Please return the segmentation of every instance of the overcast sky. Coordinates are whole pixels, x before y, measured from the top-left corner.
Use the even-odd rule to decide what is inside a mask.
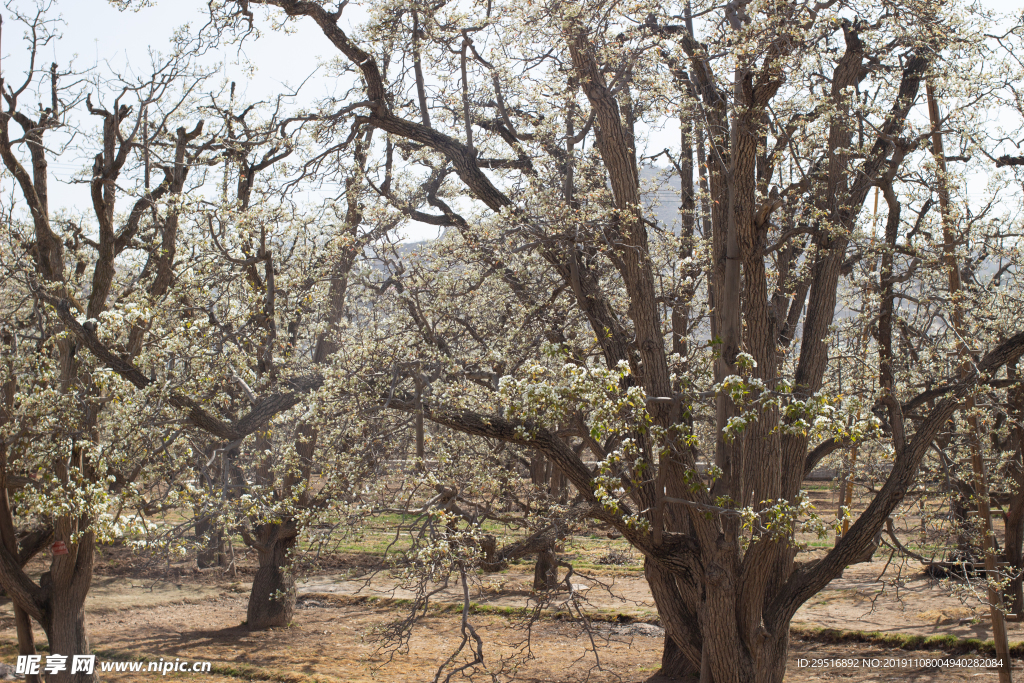
[[[57,0],[56,9],[64,20],[61,40],[50,46],[41,57],[45,64],[55,60],[64,68],[72,58],[79,71],[98,65],[103,72],[106,65],[120,71],[130,64],[149,66],[149,50],[165,51],[175,28],[188,22],[195,28],[206,22],[207,0],[155,0],[154,6],[137,12],[120,12],[104,0]],[[270,29],[264,13],[257,9],[257,27],[263,29],[260,39],[246,44],[245,55],[257,70],[252,80],[237,65],[239,55],[236,48],[229,48],[209,57],[208,63],[223,62],[223,80],[238,81],[241,99],[252,101],[279,93],[283,83],[295,87],[316,69],[321,59],[336,56],[336,51],[311,20],[303,20],[294,24],[296,34],[286,35]],[[19,62],[23,63],[24,44],[21,40],[22,29],[5,16],[2,45],[4,75],[9,81],[14,79]],[[52,187],[52,208],[89,205],[85,186]],[[329,79],[312,79],[303,89],[304,100],[309,101],[327,94],[333,82]],[[1005,13],[1019,13],[1024,7],[1024,0],[985,0],[984,6]],[[62,162],[52,168],[58,181],[83,168],[85,164]],[[344,10],[351,21],[365,16],[356,0]],[[16,3],[25,9],[33,6],[29,0]],[[659,150],[663,145],[659,139],[655,145]],[[413,237],[424,237],[417,232]]]
[[[148,49],[165,50],[175,28],[187,23],[196,28],[206,23],[208,3],[204,0],[157,0],[152,7],[135,12],[120,12],[104,0],[58,0],[58,8],[66,24],[59,52],[77,52],[80,66],[93,65],[106,60],[117,67],[128,62],[148,64]],[[230,63],[238,60],[237,51],[231,48],[221,51],[220,58],[229,64],[224,74],[230,79],[236,79],[250,89],[246,96],[253,99],[276,92],[275,88],[285,83],[297,85],[316,68],[319,58],[332,56],[335,50],[310,20],[296,23],[298,35],[285,35],[270,29],[266,21],[257,21],[257,28],[262,30],[260,40],[246,46],[246,54],[258,69],[258,76],[250,85]]]

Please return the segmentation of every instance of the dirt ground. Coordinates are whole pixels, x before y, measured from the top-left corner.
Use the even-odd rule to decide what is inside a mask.
[[[367,636],[375,627],[399,615],[398,609],[367,604],[334,605],[311,599],[297,612],[292,628],[251,634],[239,625],[245,614],[245,596],[226,596],[194,605],[173,605],[130,614],[108,613],[89,620],[96,647],[148,653],[169,659],[177,657],[310,675],[321,681],[419,683],[432,680],[438,665],[460,642],[459,619],[453,615],[426,617],[408,643],[409,654],[397,656],[389,665]],[[546,620],[533,627],[531,657],[522,662],[510,661],[507,666],[518,666],[518,680],[528,683],[582,681],[649,681],[656,670],[662,642],[662,629],[648,624],[595,624],[592,633],[586,634],[577,624]],[[894,680],[948,682],[964,680],[996,681],[996,673],[982,669],[959,669],[911,666],[892,669],[872,666],[822,670],[799,666],[800,660],[860,658],[893,659],[947,659],[949,655],[935,651],[905,652],[883,648],[841,644],[833,645],[797,640],[791,650],[787,682],[842,680],[852,682]],[[473,619],[485,643],[485,657],[498,669],[500,659],[523,654],[525,634],[512,628],[514,621],[501,615],[475,615]],[[110,675],[109,680],[153,680],[155,673],[146,676]],[[211,681],[219,678],[207,676],[171,676],[180,680]],[[592,654],[590,636],[598,647],[598,659]]]
[[[406,616],[410,594],[385,574],[352,578],[360,558],[352,558],[299,582],[299,605],[291,627],[252,634],[243,626],[249,584],[244,571],[234,578],[217,569],[201,573],[136,566],[112,560],[100,565],[87,605],[89,635],[101,662],[136,657],[211,661],[214,670],[208,674],[168,674],[168,680],[211,682],[249,680],[418,683],[432,680],[439,666],[461,643],[461,623],[456,607],[463,600],[456,588],[440,589],[435,598],[435,606],[394,654],[380,650],[377,636],[386,625]],[[580,572],[573,580],[584,613],[597,618],[587,628],[572,618],[567,593],[559,597],[527,634],[514,608],[530,606],[531,566],[521,565],[504,572],[474,577],[471,596],[476,611],[470,619],[482,638],[487,671],[503,675],[516,671],[517,680],[533,683],[581,681],[637,683],[650,680],[658,668],[663,632],[657,624],[657,613],[642,574],[619,567]],[[985,610],[976,598],[957,599],[918,569],[877,562],[853,566],[799,610],[793,624],[799,634],[813,627],[875,632],[991,638]],[[997,673],[992,669],[955,667],[950,664],[986,657],[982,654],[951,655],[940,651],[907,651],[860,643],[828,643],[794,636],[786,679],[792,683],[815,681],[996,681]],[[13,620],[8,603],[0,608],[0,659],[13,663]],[[104,673],[105,681],[155,681],[159,673]],[[1024,641],[1024,624],[1010,623],[1010,642]]]

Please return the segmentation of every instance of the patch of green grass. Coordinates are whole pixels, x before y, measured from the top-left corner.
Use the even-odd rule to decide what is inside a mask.
[[[951,634],[927,636],[915,634],[887,633],[832,629],[817,627],[793,626],[790,634],[806,640],[831,643],[858,642],[905,650],[939,650],[955,654],[962,654],[974,652],[994,654],[995,648],[992,640],[985,641],[975,638],[960,638]],[[1024,642],[1010,644],[1010,657],[1024,657]]]
[[[481,604],[470,601],[468,613],[478,615],[491,615],[515,618],[534,616],[544,619],[559,621],[575,617],[561,609],[544,609],[539,612],[533,607],[525,607]],[[334,594],[305,594],[304,599],[313,599],[338,606],[367,605],[383,608],[409,607],[413,601],[409,599],[374,596],[357,596]],[[656,613],[643,609],[638,615],[623,614],[615,611],[604,611],[587,614],[587,618],[594,622],[629,623],[636,621],[659,625],[660,621]],[[425,611],[432,615],[450,615],[461,614],[463,610],[463,602],[444,603],[440,602],[432,602]]]
[[[629,572],[643,572],[643,565],[637,564],[615,565],[603,564],[582,560],[573,560],[572,564],[577,573],[582,570],[590,571],[618,573]]]

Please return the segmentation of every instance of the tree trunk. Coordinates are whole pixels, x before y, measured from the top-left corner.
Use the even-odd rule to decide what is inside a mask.
[[[19,557],[20,553],[14,528],[12,511],[10,505],[6,487],[6,460],[7,456],[4,448],[0,445],[0,492],[0,539],[12,557]],[[12,601],[12,608],[14,613],[19,655],[37,655],[30,617],[22,607]],[[40,679],[38,675],[26,675],[26,683],[39,683]]]
[[[679,576],[656,566],[647,561],[645,571],[666,634],[660,675],[683,681],[706,683],[783,683],[789,647],[789,624],[780,625],[771,633],[761,624],[739,623],[740,613],[757,614],[737,604],[739,578],[716,562],[705,563],[710,580],[700,587],[692,582],[692,577]]]
[[[203,549],[197,552],[197,566],[201,569],[223,566],[225,554],[223,550],[224,544],[222,530],[214,525],[209,519],[201,519],[195,523],[195,530],[197,542],[203,543]]]
[[[557,571],[556,547],[554,541],[552,544],[538,552],[534,575],[533,588],[536,591],[553,590],[558,586]],[[552,478],[552,469],[561,474],[540,454],[535,452],[531,459],[531,479],[533,484],[542,490],[547,489],[548,494],[556,495],[561,492],[553,487],[564,488],[561,481]]]
[[[554,545],[552,545],[538,554],[535,566],[533,587],[534,591],[552,590],[557,587],[558,579],[558,567]]]
[[[25,611],[17,605],[12,605],[14,612],[18,645],[18,653],[20,657],[26,655],[31,656],[37,654],[32,627],[31,619]],[[40,683],[40,677],[35,674],[30,674],[25,676],[26,683]]]
[[[69,590],[60,597],[55,593],[52,605],[52,616],[46,630],[51,653],[67,656],[65,670],[56,674],[46,674],[47,683],[91,683],[99,680],[95,674],[78,673],[71,675],[72,662],[74,655],[89,654],[89,645],[85,627],[84,595],[79,596]]]
[[[0,540],[12,558],[20,558],[19,546],[14,525],[14,518],[7,487],[7,474],[8,454],[6,442],[0,441]],[[19,655],[37,655],[36,650],[31,619],[22,607],[12,601],[12,605],[15,621]],[[9,363],[8,370],[10,379],[3,384],[3,404],[0,404],[0,426],[6,425],[10,420],[10,415],[14,405],[14,398],[17,386],[13,378],[13,363]],[[9,333],[5,333],[3,341],[4,345],[11,349],[13,358],[14,352],[14,337]],[[39,683],[39,675],[32,674],[25,677],[27,683]]]
[[[569,488],[567,485],[567,480],[563,472],[555,465],[551,463],[550,470],[550,490],[551,494],[559,503],[564,505],[568,500]]]
[[[247,611],[247,622],[249,630],[263,630],[274,627],[285,627],[291,622],[294,612],[296,597],[294,578],[290,569],[290,552],[295,545],[297,536],[294,522],[290,521],[280,524],[266,524],[258,526],[255,548],[258,553],[259,567],[254,578]]]
[[[957,549],[949,559],[956,561],[973,562],[975,558],[970,535],[965,529],[971,516],[965,497],[958,491],[952,491],[950,502],[950,517],[956,530],[957,544]]]
[[[1008,510],[1005,522],[1005,538],[1006,560],[1013,569],[1012,573],[1014,577],[1007,589],[1007,596],[1011,611],[1020,618],[1024,618],[1024,425],[1024,387],[1018,383],[1017,387],[1008,393],[1008,401],[1015,424],[1009,442],[1014,451],[1009,460],[1008,472],[1012,481],[1013,493],[1007,506]],[[1007,379],[1019,379],[1017,362],[1007,365]]]
[[[485,571],[500,571],[502,564],[498,562],[496,557],[497,549],[497,540],[495,536],[491,534],[487,534],[482,537],[480,542],[483,559],[481,563],[481,568]]]
[[[1022,572],[1024,568],[1024,497],[1015,494],[1011,500],[1005,526],[1005,543],[1006,559],[1013,571],[1010,583],[1006,590],[1006,596],[1010,611],[1020,617],[1024,612],[1024,576]]]
[[[756,662],[756,676],[753,680],[759,683],[780,683],[784,680],[788,658],[789,648],[789,627],[788,622],[785,627],[779,630],[776,638],[767,638],[763,644]]]
[[[50,571],[44,573],[40,579],[40,586],[48,595],[48,604],[44,612],[45,618],[42,625],[48,639],[50,653],[67,657],[65,670],[55,674],[46,674],[47,683],[94,683],[99,680],[95,673],[71,673],[74,655],[90,655],[90,649],[86,631],[84,602],[91,586],[93,563],[93,532],[86,532],[68,555],[54,556]],[[72,543],[67,539],[66,544],[71,549]],[[59,538],[65,534],[57,534]]]
[[[689,683],[698,683],[700,679],[700,669],[690,662],[681,649],[670,636],[666,634],[664,644],[661,667],[658,673],[661,676]]]

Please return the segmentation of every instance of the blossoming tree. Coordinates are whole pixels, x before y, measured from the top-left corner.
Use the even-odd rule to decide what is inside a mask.
[[[933,378],[935,401],[918,400],[892,373],[893,244],[915,228],[909,212],[917,198],[903,183],[930,132],[910,120],[927,80],[962,71],[982,48],[978,19],[948,5],[809,2],[703,4],[525,2],[430,5],[401,1],[372,3],[368,23],[356,30],[345,24],[344,6],[309,0],[239,0],[214,10],[243,31],[254,27],[261,6],[274,16],[314,23],[343,59],[341,73],[356,79],[359,94],[322,112],[322,122],[382,132],[379,193],[408,217],[450,229],[448,238],[527,309],[544,305],[536,280],[571,317],[537,331],[552,336],[551,357],[511,367],[501,357],[449,359],[443,371],[397,373],[402,382],[385,386],[388,408],[407,410],[460,433],[526,446],[550,460],[576,488],[584,514],[615,527],[645,557],[647,576],[667,631],[662,670],[717,681],[781,681],[795,610],[864,553],[906,492],[927,449],[970,391],[1024,353],[1024,333],[1015,332],[981,350],[962,371]],[[873,187],[885,194],[888,260],[880,265],[877,387],[870,415],[851,425],[825,389],[841,278],[859,258],[859,217]],[[800,482],[825,455],[869,435],[880,435],[892,450],[892,470],[865,510],[824,558],[798,563],[791,533],[807,511]],[[680,223],[673,229],[646,207],[641,182],[645,128],[678,120],[681,143],[674,152],[682,187]],[[391,175],[393,153],[403,156],[402,184]],[[483,373],[494,378],[490,386],[471,380]]]

